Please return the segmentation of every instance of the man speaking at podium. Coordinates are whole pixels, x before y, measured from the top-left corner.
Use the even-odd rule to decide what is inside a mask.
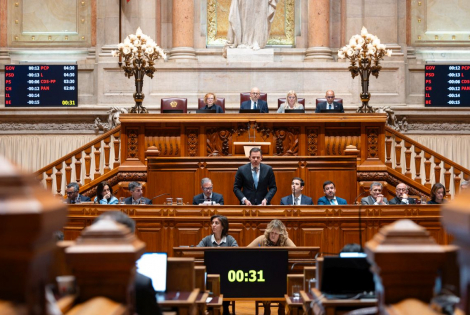
[[[262,157],[261,150],[258,148],[253,148],[250,150],[249,163],[238,168],[235,178],[234,186],[233,190],[235,194],[240,201],[241,204],[249,206],[252,205],[265,205],[270,204],[270,202],[277,190],[274,173],[270,166],[261,163]]]

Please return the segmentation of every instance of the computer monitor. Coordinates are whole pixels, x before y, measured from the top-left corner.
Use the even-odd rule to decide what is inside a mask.
[[[216,248],[212,249],[205,249],[204,257],[204,261],[206,268],[208,274],[219,274],[220,278],[221,292],[225,298],[262,298],[275,297],[282,298],[286,294],[288,265],[288,251],[285,249],[274,250],[268,249],[227,249]]]
[[[260,109],[241,109],[240,108],[239,113],[260,113]]]
[[[341,110],[337,109],[324,109],[320,110],[320,113],[342,113]]]
[[[285,109],[285,113],[305,113],[305,110],[303,109]]]
[[[357,294],[365,292],[375,292],[375,285],[372,272],[370,270],[370,265],[366,258],[336,257],[325,256],[323,262],[321,284],[320,291],[326,295],[351,295],[351,297]]]
[[[181,109],[176,109],[172,110],[174,109],[170,110],[168,109],[164,109],[163,108],[162,113],[183,113],[183,110]]]
[[[196,113],[216,113],[216,110],[214,109],[198,109],[197,108]]]
[[[157,293],[164,293],[166,290],[167,268],[167,253],[163,252],[156,252],[152,253],[144,253],[136,263],[138,272],[148,277],[152,280],[153,287]]]

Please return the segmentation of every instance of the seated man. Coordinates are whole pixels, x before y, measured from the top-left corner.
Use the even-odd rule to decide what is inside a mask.
[[[128,188],[129,186],[129,191],[131,192],[132,196],[127,198],[124,200],[125,204],[131,204],[135,205],[140,204],[145,204],[149,205],[152,204],[152,200],[149,199],[142,196],[143,194],[142,188],[142,184],[138,182],[130,182]]]
[[[259,100],[260,95],[260,91],[257,87],[253,87],[251,90],[250,95],[250,101],[246,101],[241,104],[240,109],[259,109],[261,113],[269,113],[268,105],[266,101],[262,100]]]
[[[79,186],[76,182],[72,182],[67,185],[66,189],[67,199],[67,204],[73,204],[81,202],[90,202],[91,200],[89,197],[79,194]]]
[[[201,189],[204,192],[193,197],[193,205],[210,204],[224,205],[224,200],[222,195],[217,193],[213,192],[213,186],[212,182],[210,178],[203,178],[201,181]]]
[[[152,280],[148,277],[137,272],[135,274],[134,286],[135,290],[135,312],[140,315],[161,315],[162,313],[156,300],[156,293],[152,284]],[[94,220],[94,223],[104,219],[111,220],[124,225],[130,229],[131,233],[135,233],[135,222],[125,214],[119,211],[109,211],[102,214]]]
[[[292,180],[291,186],[292,190],[292,194],[281,199],[281,205],[312,205],[314,204],[312,198],[308,197],[309,196],[302,195],[302,191],[304,188],[304,181],[300,178],[295,176]]]
[[[341,103],[335,102],[334,103],[335,95],[334,91],[330,90],[329,89],[326,93],[325,98],[328,100],[325,102],[319,103],[316,108],[315,113],[319,113],[323,110],[333,110],[338,111],[342,113],[344,113],[343,105]]]
[[[384,205],[389,204],[387,200],[382,194],[383,185],[381,183],[377,182],[373,182],[370,187],[370,196],[361,199],[361,204],[366,205]]]
[[[408,193],[409,189],[407,185],[403,183],[399,183],[396,187],[396,197],[395,197],[389,201],[389,204],[417,204],[417,200],[413,198],[408,198]]]
[[[335,196],[336,190],[334,183],[331,181],[325,181],[323,185],[323,189],[325,196],[322,197],[318,199],[317,204],[320,205],[347,205],[347,201],[344,199]]]

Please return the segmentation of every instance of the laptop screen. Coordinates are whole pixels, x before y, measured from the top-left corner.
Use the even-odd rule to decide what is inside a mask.
[[[375,285],[372,272],[370,270],[370,265],[366,258],[356,258],[330,257],[324,257],[321,284],[321,292],[325,294],[354,294],[366,292],[371,292],[375,291]]]
[[[138,272],[152,279],[152,283],[154,288],[157,293],[162,293],[166,291],[167,265],[167,253],[161,252],[155,253],[146,253],[142,255],[140,259],[136,263]]]

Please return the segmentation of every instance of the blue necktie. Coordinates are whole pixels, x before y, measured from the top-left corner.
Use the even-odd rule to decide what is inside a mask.
[[[253,178],[255,187],[257,190],[258,184],[258,177],[257,168],[255,168],[257,167],[253,168]]]
[[[254,102],[254,106],[253,109],[257,109],[257,104],[258,103]]]

